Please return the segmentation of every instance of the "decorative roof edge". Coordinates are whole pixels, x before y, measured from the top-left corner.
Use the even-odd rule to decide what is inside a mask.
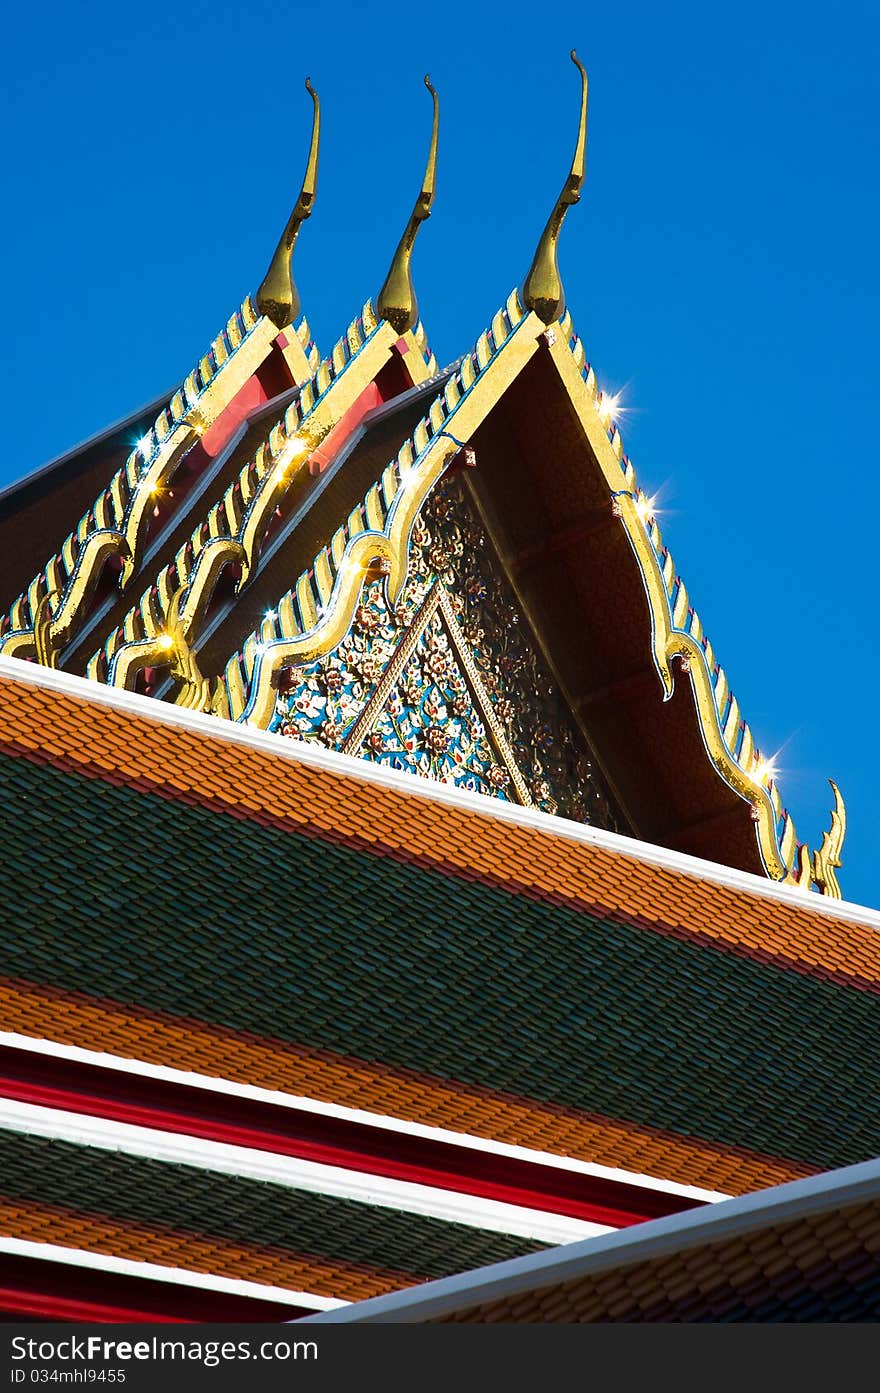
[[[301,476],[314,452],[387,360],[398,335],[388,322],[378,319],[370,300],[277,421],[268,436],[182,546],[127,613],[121,625],[89,659],[86,673],[95,680],[130,688],[144,666],[169,667],[190,687],[189,699],[201,707],[212,704],[211,680],[202,677],[189,647],[225,565],[236,562],[242,568],[237,591],[245,585],[258,558],[269,519],[296,480]],[[409,373],[415,385],[436,373],[436,363],[421,322],[402,336],[409,350],[406,361],[420,364],[419,372]],[[353,371],[352,391],[338,404],[334,387],[348,383]],[[217,710],[226,711],[222,700]]]
[[[86,678],[0,655],[0,680],[33,686],[159,724],[181,728],[203,737],[228,742],[263,754],[300,763],[337,778],[362,780],[408,797],[427,799],[464,811],[508,822],[544,835],[582,843],[662,869],[717,884],[733,891],[768,898],[803,911],[880,931],[880,910],[801,891],[800,897],[793,897],[791,886],[754,874],[538,810],[420,778],[308,742],[292,740],[264,730],[94,682]]]
[[[674,689],[673,659],[679,659],[680,671],[690,675],[701,736],[711,763],[729,786],[751,805],[760,854],[769,876],[808,890],[814,880],[825,895],[838,898],[841,894],[836,875],[846,825],[844,801],[836,784],[829,779],[834,797],[830,831],[824,834],[820,851],[812,855],[796,838],[793,820],[781,801],[770,761],[763,759],[708,639],[661,535],[649,501],[637,483],[633,465],[623,452],[621,434],[604,413],[594,374],[586,360],[584,349],[566,316],[560,327],[566,331],[564,345],[553,327],[546,336],[554,360],[609,486],[613,509],[622,522],[642,576],[651,616],[653,661],[663,686],[664,700],[670,700]],[[594,410],[582,410],[572,366],[587,388]]]
[[[93,592],[105,560],[114,555],[122,559],[121,585],[131,576],[149,508],[176,469],[183,456],[218,417],[267,356],[280,332],[270,319],[259,315],[252,299],[248,296],[162,411],[78,525],[11,607],[4,619],[7,628],[0,640],[0,653],[26,657],[34,654],[33,622],[42,600],[55,601],[48,630],[51,655],[65,644]],[[293,376],[300,381],[314,371],[318,355],[304,316],[283,350]]]

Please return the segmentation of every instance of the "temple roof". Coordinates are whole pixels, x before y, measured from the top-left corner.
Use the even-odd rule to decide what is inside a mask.
[[[432,119],[425,173],[384,281],[322,358],[301,309],[291,254],[317,195],[320,105],[310,82],[311,135],[301,189],[261,284],[242,301],[181,386],[0,495],[0,916],[7,928],[0,980],[0,1314],[70,1319],[276,1319],[324,1312],[501,1261],[500,1319],[515,1287],[529,1319],[554,1245],[580,1245],[559,1257],[549,1306],[567,1319],[609,1309],[604,1272],[640,1318],[656,1309],[658,1286],[715,1252],[720,1286],[759,1243],[783,1246],[789,1219],[821,1268],[829,1251],[811,1216],[836,1203],[856,1266],[872,1217],[852,1199],[846,1172],[826,1185],[816,1173],[862,1163],[880,1151],[880,914],[841,901],[838,880],[846,812],[835,784],[830,826],[817,851],[803,846],[674,563],[567,306],[558,260],[559,233],[584,184],[588,79],[574,53],[581,90],[574,155],[528,271],[470,349],[439,370],[419,315],[411,258],[435,195],[440,104],[428,77]],[[642,1271],[637,1292],[616,1269],[614,1253]],[[791,1182],[807,1188],[766,1200],[741,1197]],[[484,1290],[474,1272],[453,1292]]]
[[[184,1283],[243,1280],[266,1285],[272,1313],[374,1294],[437,1274],[426,1231],[437,1232],[446,1272],[666,1214],[865,1159],[879,1150],[880,915],[547,814],[418,779],[307,744],[32,665],[0,659],[0,778],[4,787],[0,858],[6,923],[0,1056],[2,1259],[54,1272],[72,1250],[92,1273],[97,1306],[108,1261],[121,1282],[159,1282],[150,1264],[181,1269]],[[255,1183],[281,1187],[265,1223],[236,1226],[242,1206],[254,1217]],[[99,1180],[109,1150],[121,1176],[118,1204]],[[258,1294],[227,1289],[241,1315]],[[47,1290],[29,1275],[34,1300],[46,1312]],[[277,1228],[280,1201],[297,1215]]]
[[[439,106],[429,79],[433,119],[425,176],[384,283],[323,361],[313,345],[293,278],[292,249],[316,197],[320,110],[314,89],[311,139],[302,188],[260,288],[246,298],[173,398],[98,438],[0,497],[0,523],[24,533],[17,560],[3,562],[0,651],[265,728],[291,672],[328,656],[346,635],[367,581],[381,574],[389,606],[397,604],[411,563],[413,525],[444,479],[469,464],[468,493],[553,683],[557,684],[619,818],[639,838],[835,896],[846,814],[836,786],[830,828],[816,853],[800,845],[778,790],[772,761],[761,756],[670,555],[567,312],[556,252],[566,212],[580,199],[585,170],[587,75],[573,52],[581,83],[579,122],[572,163],[520,291],[513,291],[471,351],[439,375],[418,315],[411,263],[416,232],[430,213],[435,194]],[[66,526],[70,530],[45,559],[47,539]],[[507,759],[521,802],[528,790]]]

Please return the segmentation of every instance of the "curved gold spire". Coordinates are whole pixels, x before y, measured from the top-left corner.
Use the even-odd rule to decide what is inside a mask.
[[[320,101],[308,77],[305,86],[313,101],[313,121],[310,148],[306,169],[300,193],[274,254],[268,270],[256,296],[257,308],[280,329],[291,324],[299,312],[301,301],[293,279],[292,268],[292,251],[301,225],[312,213],[316,194],[320,128]]]
[[[565,310],[565,295],[558,269],[557,254],[558,239],[567,208],[578,202],[584,178],[587,120],[588,81],[585,69],[573,49],[570,56],[581,75],[582,90],[578,135],[570,172],[539,241],[531,267],[523,285],[522,300],[525,307],[534,311],[546,325],[559,319]]]
[[[418,305],[411,274],[411,255],[420,223],[429,217],[435,194],[439,115],[439,99],[427,74],[423,80],[433,99],[433,123],[431,141],[423,184],[406,228],[394,255],[388,274],[377,298],[376,311],[378,318],[387,320],[400,335],[413,328],[418,320]]]

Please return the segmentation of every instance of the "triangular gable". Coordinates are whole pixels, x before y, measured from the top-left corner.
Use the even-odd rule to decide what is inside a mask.
[[[426,502],[413,530],[407,579],[395,606],[390,605],[381,578],[367,581],[345,639],[323,659],[290,671],[288,683],[278,697],[270,729],[439,781],[616,830],[627,828],[581,731],[573,721],[486,536],[463,479],[455,475],[443,481]]]
[[[490,486],[480,459],[500,450],[487,432],[496,426],[510,435],[507,406],[518,401],[517,430],[529,418],[540,431],[542,414],[552,407],[569,436],[567,470],[576,472],[587,501],[604,512],[598,519],[586,509],[574,550],[584,565],[594,557],[585,601],[575,605],[550,557],[541,566],[543,604],[555,596],[569,611],[569,628],[553,633],[551,660],[558,671],[573,672],[572,660],[585,652],[581,633],[571,627],[604,608],[610,615],[609,638],[621,648],[624,625],[661,680],[660,690],[649,685],[643,670],[611,683],[612,704],[615,783],[629,771],[638,771],[653,809],[669,814],[667,822],[643,831],[644,809],[628,818],[647,838],[807,886],[811,877],[834,893],[833,865],[840,842],[827,837],[818,862],[798,846],[789,814],[783,809],[772,773],[757,751],[669,557],[616,430],[603,413],[594,378],[568,316],[549,329],[513,295],[437,397],[424,421],[382,475],[357,517],[353,515],[322,554],[227,666],[225,685],[232,717],[265,726],[271,719],[279,673],[332,651],[348,631],[365,574],[380,563],[385,569],[392,604],[404,585],[413,522],[437,481],[471,441],[477,454],[476,486],[497,513],[516,496],[520,510],[534,518],[539,499],[552,528],[559,528],[570,502],[558,482],[564,441],[544,421],[543,450],[530,455],[534,497],[501,477],[503,459]],[[591,529],[612,549],[616,574],[594,564],[599,549],[588,542]],[[540,392],[527,389],[526,371],[540,372]],[[629,757],[621,758],[621,741],[629,737]],[[558,494],[555,517],[548,511],[554,492]]]

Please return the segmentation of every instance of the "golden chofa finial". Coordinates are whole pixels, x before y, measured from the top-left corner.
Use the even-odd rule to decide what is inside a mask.
[[[437,94],[427,74],[424,82],[433,99],[433,126],[429,152],[423,185],[406,228],[395,253],[387,276],[377,299],[376,310],[379,318],[387,320],[398,334],[403,334],[418,322],[418,305],[411,274],[411,256],[419,225],[429,217],[435,194],[439,117],[439,103]]]
[[[587,120],[588,81],[585,69],[573,49],[570,56],[581,75],[582,91],[578,136],[570,171],[541,237],[530,269],[523,285],[522,298],[525,307],[534,311],[543,322],[548,325],[561,317],[565,309],[565,295],[558,269],[557,254],[558,239],[567,208],[578,202],[584,178]]]
[[[292,252],[301,225],[312,213],[316,194],[320,129],[320,102],[308,77],[305,85],[313,100],[313,119],[310,149],[305,173],[300,193],[274,254],[268,270],[256,296],[257,308],[281,330],[291,324],[299,312],[301,301],[293,279],[292,268]]]

